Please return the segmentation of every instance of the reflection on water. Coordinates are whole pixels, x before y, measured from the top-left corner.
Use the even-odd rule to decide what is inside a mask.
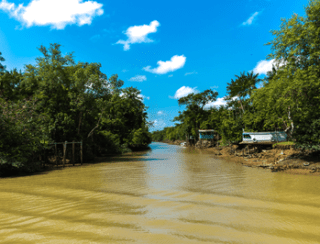
[[[0,243],[175,243],[320,243],[320,186],[318,177],[273,173],[260,169],[247,168],[231,162],[224,162],[207,154],[188,149],[161,143],[152,143],[152,150],[140,155],[116,157],[99,164],[68,168],[34,176],[0,179]]]

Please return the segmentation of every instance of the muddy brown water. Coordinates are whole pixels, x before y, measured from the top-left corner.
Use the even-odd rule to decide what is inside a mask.
[[[114,158],[102,163],[62,169],[31,176],[0,179],[0,243],[163,243],[167,244],[172,243],[320,243],[320,177],[275,173],[255,168],[249,168],[230,162],[225,162],[203,153],[161,143],[151,143],[152,150],[137,156],[125,156]]]

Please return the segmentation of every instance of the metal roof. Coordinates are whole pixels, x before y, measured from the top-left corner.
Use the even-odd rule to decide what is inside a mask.
[[[212,129],[208,129],[204,130],[199,130],[199,132],[214,132],[214,130]]]

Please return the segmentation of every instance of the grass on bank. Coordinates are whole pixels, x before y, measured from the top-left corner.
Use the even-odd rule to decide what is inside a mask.
[[[272,145],[273,148],[279,145],[295,145],[295,142],[289,141],[285,142],[279,142],[275,144]]]

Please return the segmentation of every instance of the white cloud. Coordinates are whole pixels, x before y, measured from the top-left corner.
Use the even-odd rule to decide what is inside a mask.
[[[216,101],[207,103],[204,107],[204,109],[208,109],[212,107],[217,107],[224,106],[228,103],[227,102],[224,97],[222,98],[217,98],[217,100]]]
[[[197,87],[192,88],[187,86],[183,86],[177,90],[174,96],[175,97],[172,97],[168,96],[171,98],[178,99],[182,97],[184,97],[192,93],[198,93],[198,91],[196,89]]]
[[[158,66],[159,67],[151,69],[151,66],[144,67],[143,70],[145,70],[145,71],[157,74],[165,74],[169,72],[172,72],[183,67],[186,61],[186,57],[183,55],[180,56],[176,55],[172,57],[170,61],[161,61],[161,60],[157,62]]]
[[[160,24],[157,20],[153,20],[149,25],[131,26],[123,33],[128,36],[127,40],[120,40],[115,44],[123,44],[124,46],[124,50],[126,51],[130,49],[130,44],[139,43],[146,43],[153,42],[153,40],[148,38],[147,36],[148,34],[157,32],[157,27],[161,25]]]
[[[218,86],[212,86],[209,88],[214,89],[218,89],[220,87]]]
[[[242,25],[251,25],[255,19],[259,14],[259,12],[256,12],[252,14],[247,21],[243,22]]]
[[[54,29],[64,29],[66,25],[71,24],[76,24],[80,26],[87,24],[90,25],[92,20],[95,16],[99,16],[103,14],[102,4],[94,1],[72,0],[32,0],[27,6],[23,6],[23,4],[19,4],[17,7],[14,3],[10,3],[4,0],[0,4],[0,9],[8,13],[12,17],[20,21],[24,25],[28,27],[35,26],[50,26]]]
[[[262,60],[258,62],[256,66],[253,70],[254,73],[264,74],[266,75],[268,71],[272,71],[272,66],[275,65],[275,59],[271,59],[273,60]]]
[[[257,74],[257,73],[266,75],[268,71],[272,71],[272,67],[275,66],[277,68],[282,66],[286,64],[286,62],[284,61],[279,61],[281,62],[274,60],[276,59],[271,59],[273,60],[262,60],[258,62],[256,66],[253,70],[253,72]]]
[[[0,9],[4,10],[5,11],[13,11],[15,8],[15,4],[13,3],[9,3],[5,0],[3,0],[0,4]]]
[[[210,109],[212,107],[218,107],[227,105],[228,100],[226,100],[226,97],[221,97],[223,98],[217,98],[217,100],[212,102],[207,103],[204,107],[204,109]],[[232,97],[231,100],[234,101],[238,99],[238,97],[236,96],[234,97]]]
[[[158,111],[157,114],[159,116],[163,115],[165,113],[162,111]]]
[[[199,74],[195,71],[191,72],[189,72],[185,73],[185,76],[195,74]]]
[[[168,75],[168,77],[173,77],[173,74],[169,74],[171,75]]]
[[[129,80],[129,81],[140,82],[146,81],[147,79],[145,75],[136,75],[135,77],[131,77]]]

